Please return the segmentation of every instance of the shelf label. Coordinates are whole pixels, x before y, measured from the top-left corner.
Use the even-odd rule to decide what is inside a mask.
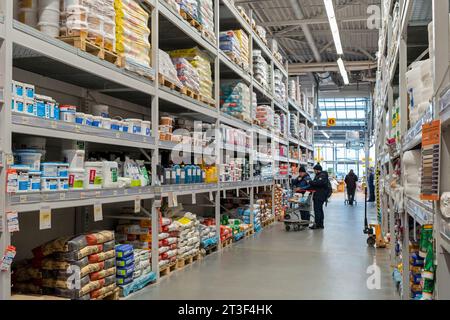
[[[51,125],[50,123],[52,129],[56,129],[57,127],[57,122],[55,121],[51,121]]]
[[[65,200],[66,198],[66,193],[62,192],[61,194],[60,192],[60,200]]]
[[[168,206],[169,208],[173,208],[174,207],[173,198],[173,194],[174,193],[170,192],[168,194]]]
[[[94,203],[94,220],[95,222],[104,220],[103,219],[102,206],[102,204],[98,201]]]
[[[226,191],[224,188],[223,193],[223,198],[226,198]]]
[[[81,129],[79,125],[77,125],[75,126],[75,130],[78,134],[79,133]]]
[[[22,124],[29,124],[29,118],[27,117],[22,117]]]
[[[239,197],[239,188],[236,188],[236,196]]]
[[[213,194],[211,190],[209,193],[209,199],[211,202],[214,201],[213,196]]]
[[[40,208],[39,219],[39,228],[40,230],[51,229],[51,210],[50,206],[43,206]]]
[[[134,203],[135,201],[134,208],[134,212],[136,213],[140,213],[141,209],[141,200],[140,196],[136,196],[135,200]]]
[[[156,200],[155,198],[154,203],[154,207],[157,208],[161,208],[162,202],[161,200]]]
[[[20,199],[20,203],[26,203],[27,201],[27,196],[25,195],[21,195],[19,199]]]
[[[14,164],[14,158],[12,154],[7,154],[6,157],[6,164],[9,166]]]
[[[173,194],[173,203],[174,207],[178,207],[178,201],[177,194]]]
[[[7,224],[8,232],[13,233],[13,232],[17,232],[19,231],[19,227],[18,212],[16,211],[11,211],[6,213],[7,220]]]
[[[121,137],[121,135],[118,131],[115,136],[116,136],[116,138],[120,139]]]
[[[100,197],[101,195],[101,191],[96,191],[95,193],[95,197]]]
[[[192,204],[196,204],[196,194],[194,193],[192,193],[192,202],[191,200]]]

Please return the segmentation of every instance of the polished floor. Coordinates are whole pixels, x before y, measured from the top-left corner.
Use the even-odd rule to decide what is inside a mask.
[[[364,209],[362,202],[355,207],[348,207],[344,205],[342,196],[336,195],[325,211],[325,230],[307,230],[300,232],[285,232],[283,224],[278,223],[271,226],[252,238],[241,241],[220,253],[211,255],[182,271],[176,272],[162,279],[156,284],[146,288],[130,297],[130,299],[343,299],[347,300],[374,299],[397,299],[391,276],[389,265],[389,252],[385,249],[367,248],[366,237],[363,233]],[[381,268],[381,288],[369,290],[367,286],[367,269],[375,263]],[[372,217],[375,211],[371,208]]]

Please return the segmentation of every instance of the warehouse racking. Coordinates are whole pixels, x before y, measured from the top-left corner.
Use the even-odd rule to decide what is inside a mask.
[[[390,245],[391,265],[401,276],[399,292],[402,299],[410,299],[412,291],[411,283],[410,252],[411,244],[417,242],[417,234],[421,227],[428,225],[433,227],[433,242],[436,265],[434,299],[446,299],[450,298],[449,281],[449,266],[450,244],[448,234],[448,221],[440,210],[440,202],[436,199],[413,197],[406,194],[405,187],[407,187],[403,160],[406,153],[412,150],[422,150],[423,143],[422,126],[437,120],[440,124],[440,156],[438,169],[433,169],[434,177],[440,176],[438,197],[449,190],[448,179],[449,152],[448,147],[448,101],[447,97],[450,81],[448,73],[449,65],[449,4],[445,1],[422,2],[413,0],[386,1],[383,10],[383,22],[380,35],[377,81],[374,98],[375,104],[375,127],[377,170],[377,196],[378,222],[382,225],[385,235],[390,235]],[[411,125],[410,120],[409,100],[407,72],[411,69],[411,64],[424,60],[428,55],[432,61],[433,94],[428,110],[423,113],[416,124]],[[394,137],[394,130],[398,130],[397,142],[387,148],[387,140]],[[417,163],[422,173],[424,171],[423,164]],[[426,10],[420,6],[432,6],[431,10]],[[432,31],[433,37],[429,36],[428,31]],[[432,16],[427,16],[427,12],[432,12]]]
[[[126,189],[107,189],[44,193],[6,194],[6,168],[12,161],[13,136],[22,135],[45,137],[54,145],[59,145],[63,140],[84,142],[95,148],[108,148],[128,150],[145,156],[152,166],[152,173],[156,173],[160,152],[176,149],[175,143],[160,141],[158,130],[159,118],[162,113],[185,114],[187,118],[205,121],[220,128],[222,124],[245,130],[251,135],[249,148],[217,143],[213,145],[216,164],[223,164],[223,151],[232,154],[245,154],[251,164],[258,157],[253,144],[257,136],[263,136],[270,142],[273,156],[276,144],[293,145],[305,154],[313,152],[312,144],[298,138],[277,136],[271,131],[243,121],[220,112],[220,80],[225,79],[238,79],[243,81],[275,110],[286,113],[295,112],[302,121],[313,128],[313,119],[294,101],[275,101],[273,85],[269,92],[253,78],[251,70],[247,71],[234,63],[219,49],[218,43],[198,30],[170,8],[164,0],[146,0],[151,7],[151,25],[152,69],[153,79],[141,77],[42,33],[15,20],[13,16],[13,0],[0,3],[1,18],[0,23],[0,85],[3,89],[0,107],[0,191],[4,196],[0,197],[0,253],[16,240],[6,229],[6,212],[18,211],[21,228],[27,231],[28,237],[19,240],[18,249],[23,245],[30,249],[53,236],[90,231],[106,224],[106,220],[114,218],[114,214],[106,214],[103,222],[92,222],[92,206],[102,205],[105,212],[113,211],[114,203],[134,203],[135,207],[150,208],[152,221],[158,221],[158,210],[162,198],[180,197],[184,203],[187,197],[206,196],[213,205],[216,222],[220,221],[220,200],[224,190],[246,189],[250,204],[254,204],[254,194],[261,188],[273,187],[275,183],[287,183],[288,175],[276,176],[268,181],[254,178],[253,166],[250,166],[250,179],[246,181],[187,185],[160,185],[156,174],[152,174],[152,186]],[[112,106],[120,114],[139,117],[152,122],[151,137],[112,132],[12,113],[10,108],[11,94],[10,90],[13,79],[35,84],[38,91],[81,106],[87,113],[94,102]],[[184,48],[198,46],[207,51],[212,60],[215,103],[214,107],[158,84],[158,50]],[[215,4],[215,39],[223,28],[239,27],[249,34],[250,49],[259,48],[270,62],[271,70],[281,70],[287,85],[288,77],[287,66],[275,59],[270,48],[265,44],[239,10],[228,0],[217,0]],[[52,229],[39,232],[36,221],[39,212],[45,207],[50,209],[54,220]],[[11,272],[0,272],[0,299],[9,299],[11,295]],[[274,167],[280,163],[310,165],[310,163],[296,159],[263,155]],[[152,223],[152,252],[158,252],[158,223]],[[152,256],[153,271],[159,276],[158,255]]]

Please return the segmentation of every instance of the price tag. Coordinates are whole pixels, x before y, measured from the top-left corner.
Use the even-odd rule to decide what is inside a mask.
[[[81,129],[79,125],[77,125],[75,126],[75,130],[78,134],[79,133]]]
[[[136,213],[140,213],[141,209],[141,200],[140,196],[137,196],[135,199],[134,212]]]
[[[175,194],[173,194],[173,203],[174,207],[178,207],[178,202],[177,195]]]
[[[124,194],[127,195],[128,195],[129,192],[128,189],[124,189]]]
[[[39,229],[41,230],[50,229],[51,227],[51,210],[50,206],[44,206],[40,208],[39,219]]]
[[[120,139],[121,137],[121,135],[118,131],[115,136],[116,136],[116,138]]]
[[[239,188],[236,188],[236,194],[238,198],[239,196],[240,192],[239,194]]]
[[[226,198],[226,191],[224,188],[223,193],[223,198]]]
[[[47,201],[49,197],[49,195],[47,194],[43,194],[42,197],[43,201]]]
[[[100,197],[101,196],[101,192],[100,191],[96,191],[95,193],[95,197]]]
[[[173,194],[174,193],[170,192],[168,194],[168,207],[172,208],[174,207],[173,198]]]
[[[22,124],[28,124],[29,122],[29,118],[27,117],[22,117]]]
[[[247,194],[251,193],[250,192],[250,190],[247,186],[246,191],[247,189]]]
[[[19,227],[18,212],[14,211],[11,211],[6,213],[7,219],[7,224],[8,232],[13,233],[13,232],[17,232],[19,231]]]
[[[213,194],[210,190],[209,195],[209,200],[211,201],[215,200],[213,198]]]
[[[27,196],[25,195],[21,195],[20,198],[20,203],[26,203],[27,201]]]
[[[9,167],[9,165],[13,165],[14,163],[14,158],[12,154],[7,154],[6,157],[6,163]]]
[[[80,192],[80,199],[84,199],[85,197],[85,192]]]
[[[57,122],[55,121],[51,121],[51,128],[56,129],[57,127]]]
[[[117,196],[118,195],[118,191],[116,190],[114,190],[113,193],[114,196]]]
[[[103,205],[99,202],[95,202],[94,205],[94,220],[95,222],[104,220],[103,219],[102,206]]]
[[[160,200],[154,200],[154,204],[155,208],[161,208],[161,204],[163,204],[161,202],[163,201]]]
[[[266,191],[266,185],[264,185],[263,190]]]
[[[64,193],[60,193],[60,200],[65,200],[66,198],[66,193],[62,192]]]
[[[192,204],[196,204],[196,194],[194,193],[192,193],[192,198],[191,202]]]

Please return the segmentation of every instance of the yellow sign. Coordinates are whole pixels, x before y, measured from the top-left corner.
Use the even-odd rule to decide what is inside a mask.
[[[328,118],[327,123],[327,127],[332,127],[336,126],[336,118]]]

